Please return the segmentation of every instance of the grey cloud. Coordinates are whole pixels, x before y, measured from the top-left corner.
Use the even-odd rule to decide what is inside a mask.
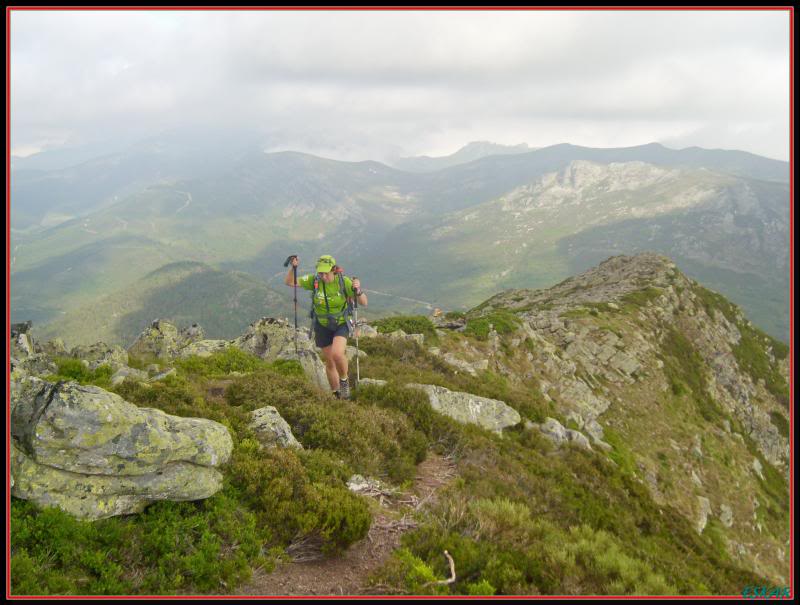
[[[584,138],[601,147],[623,139],[691,141],[691,132],[701,133],[706,146],[727,145],[785,159],[788,155],[788,14],[774,11],[86,11],[19,11],[11,14],[11,96],[12,148],[135,133],[149,134],[173,126],[214,125],[260,129],[299,145],[325,140],[320,149],[347,149],[350,155],[373,153],[430,153],[436,148],[467,143],[456,138],[474,133],[499,142],[527,142],[534,146]],[[561,140],[543,140],[543,130],[561,132]]]

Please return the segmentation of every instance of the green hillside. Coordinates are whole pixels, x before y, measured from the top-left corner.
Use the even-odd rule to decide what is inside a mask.
[[[293,311],[287,294],[273,289],[254,276],[239,272],[215,270],[201,263],[183,262],[165,265],[115,294],[103,296],[93,302],[65,314],[61,318],[33,331],[37,339],[62,338],[68,346],[98,342],[129,346],[142,330],[158,317],[182,326],[198,323],[203,327],[208,338],[230,339],[241,334],[250,323],[262,316],[288,317]]]

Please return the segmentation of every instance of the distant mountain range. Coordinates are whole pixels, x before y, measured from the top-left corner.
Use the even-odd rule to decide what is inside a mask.
[[[409,157],[402,157],[390,163],[393,167],[410,172],[431,172],[480,159],[492,155],[504,155],[524,153],[534,150],[525,143],[511,146],[497,144],[485,141],[471,142],[451,155],[438,157],[423,156]]]
[[[699,278],[737,303],[767,332],[786,341],[789,330],[789,164],[743,152],[691,148],[677,151],[656,144],[614,149],[595,149],[564,144],[534,150],[481,143],[470,144],[448,159],[463,162],[427,172],[410,172],[376,162],[341,162],[293,152],[265,153],[254,144],[206,143],[200,138],[190,142],[152,140],[123,152],[55,171],[12,171],[12,321],[33,319],[39,326],[129,287],[165,264],[188,261],[203,263],[217,271],[237,271],[276,288],[276,299],[287,305],[291,294],[282,284],[283,261],[289,253],[301,255],[301,271],[310,271],[318,254],[333,254],[349,274],[357,274],[373,292],[367,314],[424,311],[431,307],[466,308],[504,287],[547,287],[612,255],[650,250],[670,255],[688,275]]]

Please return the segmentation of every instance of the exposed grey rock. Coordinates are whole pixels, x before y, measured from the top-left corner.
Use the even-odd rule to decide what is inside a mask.
[[[720,519],[723,524],[728,528],[732,527],[733,523],[733,512],[730,506],[723,504],[720,507],[721,510],[720,515]]]
[[[390,494],[399,493],[397,489],[384,483],[378,479],[366,477],[355,473],[347,482],[347,486],[350,491],[367,495],[375,493],[384,494]]]
[[[272,406],[258,409],[250,413],[251,421],[249,427],[253,429],[262,445],[270,446],[291,447],[302,449],[304,448],[295,438],[288,423],[281,417],[276,408]]]
[[[696,528],[698,533],[702,533],[707,523],[708,516],[711,512],[711,507],[709,499],[702,496],[698,496],[698,509],[696,517]]]
[[[389,383],[385,380],[366,378],[362,377],[360,380],[360,384],[366,386],[370,385],[375,386],[384,386]]]
[[[230,341],[220,340],[200,340],[189,344],[179,350],[178,357],[185,358],[192,356],[204,357],[208,357],[216,353],[224,351],[230,345]]]
[[[753,461],[753,469],[760,479],[764,480],[763,469],[762,465],[758,458],[754,458]]]
[[[12,371],[24,372],[25,375],[41,376],[45,376],[57,373],[58,369],[55,363],[45,354],[34,354],[21,359],[16,359],[12,357],[11,362],[11,367]]]
[[[157,319],[140,334],[128,350],[128,354],[140,357],[154,356],[167,359],[177,356],[179,352],[187,343],[175,325],[167,321]]]
[[[56,338],[37,346],[37,351],[51,358],[58,357],[65,357],[69,355],[69,353],[65,346],[64,341],[60,338]]]
[[[424,344],[424,334],[406,334],[403,330],[399,329],[385,335],[392,340],[406,340],[415,342],[421,346],[425,345]]]
[[[369,355],[366,352],[360,349],[357,351],[356,347],[347,345],[346,349],[346,353],[349,360],[354,361],[358,352],[358,358],[361,359],[365,358]]]
[[[453,353],[449,352],[444,354],[443,360],[458,370],[476,376],[477,372],[474,366],[470,363],[457,357]]]
[[[127,378],[130,378],[136,380],[147,380],[149,376],[147,372],[125,366],[118,368],[111,378],[111,382],[113,386],[120,384]]]
[[[170,368],[153,376],[149,378],[149,382],[154,382],[158,381],[163,380],[169,376],[176,375],[176,371],[175,368]]]
[[[378,331],[373,327],[363,322],[359,321],[358,329],[359,333],[358,332],[359,338],[373,338],[379,335]]]
[[[500,433],[505,428],[518,424],[521,420],[519,413],[501,401],[477,396],[469,393],[451,391],[440,386],[411,383],[407,387],[418,388],[427,393],[432,407],[437,411],[451,417],[460,422],[476,424],[484,428]]]
[[[589,441],[585,435],[578,431],[570,429],[567,429],[566,432],[569,442],[583,449],[590,450],[592,449]]]
[[[565,427],[556,420],[552,418],[547,418],[545,422],[538,426],[539,431],[556,445],[559,446],[568,440],[568,439]]]
[[[28,333],[21,333],[11,338],[11,357],[18,359],[24,359],[34,354],[35,350],[34,345]]]

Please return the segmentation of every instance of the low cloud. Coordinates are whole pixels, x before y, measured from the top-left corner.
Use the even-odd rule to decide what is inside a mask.
[[[383,159],[398,155],[451,153],[470,140],[490,140],[506,144],[526,142],[535,147],[562,142],[598,146],[640,144],[658,140],[670,145],[736,148],[780,159],[789,158],[789,11],[11,11],[11,100],[12,150],[46,148],[97,141],[104,137],[145,137],[170,128],[230,127],[260,132],[274,145],[320,153],[339,153],[342,159]]]

